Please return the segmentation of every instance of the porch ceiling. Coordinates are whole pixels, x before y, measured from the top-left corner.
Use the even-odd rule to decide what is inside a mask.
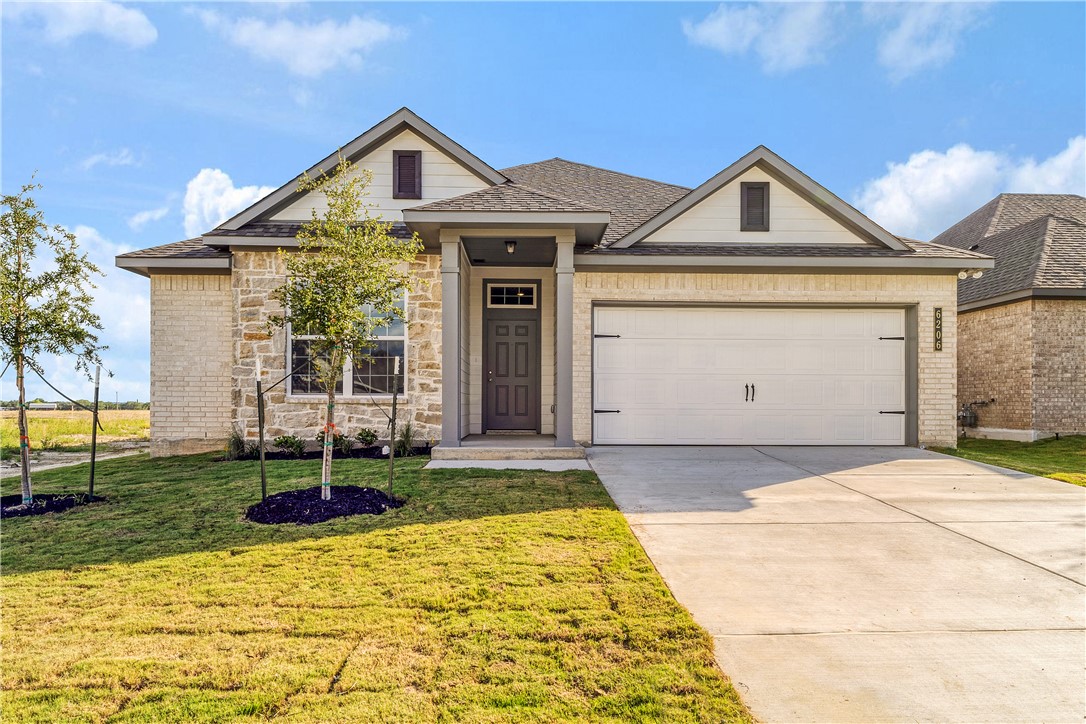
[[[472,266],[506,266],[549,267],[553,266],[557,247],[554,237],[539,237],[508,236],[504,237],[463,237],[462,242]],[[516,242],[515,252],[509,255],[506,244],[509,240]]]

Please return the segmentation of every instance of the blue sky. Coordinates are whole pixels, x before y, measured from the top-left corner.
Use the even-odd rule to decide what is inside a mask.
[[[97,297],[114,377],[102,384],[105,399],[148,399],[148,281],[112,266],[113,254],[186,238],[210,227],[342,145],[405,104],[496,168],[557,156],[693,187],[760,143],[766,145],[897,234],[927,239],[1002,191],[1086,193],[1086,7],[1083,3],[825,4],[566,3],[562,4],[154,3],[4,4],[2,11],[2,189],[11,194],[37,170],[46,219],[69,227],[106,273]],[[65,359],[44,360],[53,382],[82,397],[91,392]],[[10,372],[0,397],[15,396]],[[56,397],[32,383],[30,396]]]

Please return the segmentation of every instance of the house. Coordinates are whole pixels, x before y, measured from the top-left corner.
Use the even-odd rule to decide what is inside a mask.
[[[345,155],[374,174],[369,201],[397,233],[418,232],[427,247],[414,266],[422,285],[405,293],[406,324],[385,328],[372,360],[345,364],[340,426],[385,429],[384,408],[394,385],[403,393],[401,409],[423,438],[439,441],[441,455],[496,435],[519,430],[564,451],[591,444],[955,444],[956,380],[955,310],[958,272],[992,268],[991,258],[972,251],[899,238],[880,227],[764,146],[756,148],[693,190],[556,158],[497,170],[409,110],[401,109],[341,148]],[[321,423],[322,399],[308,372],[307,339],[288,330],[268,334],[269,292],[285,280],[276,248],[295,246],[294,236],[322,199],[297,193],[295,179],[202,236],[117,256],[118,266],[151,278],[152,451],[158,455],[217,448],[235,425],[251,438],[256,434],[255,383],[259,372],[268,386],[297,367],[300,371],[267,395],[267,434],[313,435]],[[405,362],[406,379],[389,375],[395,357]],[[308,170],[330,169],[338,157],[333,153]]]
[[[960,280],[958,294],[958,384],[961,403],[975,403],[979,427],[972,434],[985,437],[1029,441],[1058,434],[1086,434],[1086,198],[1074,195],[1002,194],[935,238],[932,242],[993,256],[997,266],[979,278]]]

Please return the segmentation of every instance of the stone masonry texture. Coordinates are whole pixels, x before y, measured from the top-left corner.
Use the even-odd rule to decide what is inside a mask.
[[[591,441],[592,314],[593,301],[670,302],[766,304],[790,303],[916,306],[918,313],[919,338],[918,363],[918,438],[921,445],[956,446],[957,357],[955,316],[957,287],[957,275],[821,274],[756,273],[578,272],[574,277],[574,438],[585,445]],[[944,316],[943,350],[935,352],[932,332],[935,307],[942,307]]]
[[[232,392],[231,405],[233,422],[247,439],[255,440],[258,434],[255,386],[258,360],[265,384],[271,385],[287,373],[287,338],[285,330],[270,331],[267,324],[270,315],[281,312],[281,307],[269,297],[271,292],[283,284],[286,278],[282,261],[275,251],[235,251],[233,256],[232,299],[234,320],[231,349],[228,357],[233,363],[227,374]],[[416,259],[413,268],[420,285],[408,294],[407,369],[406,388],[398,403],[398,427],[411,420],[416,430],[416,445],[440,437],[441,403],[441,306],[440,255],[423,254]],[[323,425],[325,400],[323,395],[291,395],[285,382],[266,395],[265,434],[269,440],[283,434],[295,434],[311,442]],[[364,397],[337,397],[335,416],[337,428],[352,436],[364,427],[374,429],[383,440],[388,438],[387,419],[381,409],[389,410],[391,397],[378,397],[375,403]]]
[[[155,456],[196,453],[222,448],[229,433],[232,417],[230,368],[232,356],[232,310],[230,277],[226,275],[154,274],[151,278],[151,414],[151,454]]]

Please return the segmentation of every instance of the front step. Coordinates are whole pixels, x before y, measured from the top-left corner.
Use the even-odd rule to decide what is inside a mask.
[[[431,460],[470,460],[483,461],[488,460],[499,461],[522,460],[561,460],[582,459],[586,457],[584,447],[577,445],[569,447],[448,447],[439,445],[431,449]]]

